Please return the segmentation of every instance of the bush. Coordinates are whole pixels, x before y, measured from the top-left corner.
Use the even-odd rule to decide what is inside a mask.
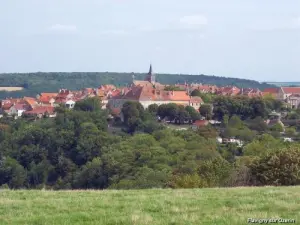
[[[293,146],[288,148],[287,148],[273,152],[261,157],[261,158],[254,161],[250,167],[251,171],[252,181],[258,185],[274,185],[278,186],[283,185],[300,185],[300,148],[297,146]]]
[[[228,178],[232,171],[232,167],[230,163],[221,157],[218,157],[212,160],[204,161],[200,166],[198,172],[201,178],[205,180],[207,183],[209,187],[218,187],[226,185],[228,181]]]
[[[4,184],[0,186],[0,190],[3,189],[9,189],[9,188],[8,184]]]
[[[168,183],[168,185],[167,186],[171,188],[201,188],[208,187],[208,185],[206,181],[202,179],[201,178],[198,174],[184,174],[182,175],[174,175]]]

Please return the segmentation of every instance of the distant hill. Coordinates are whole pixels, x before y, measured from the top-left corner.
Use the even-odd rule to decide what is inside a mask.
[[[86,87],[97,87],[103,84],[113,84],[117,86],[122,86],[130,84],[133,76],[137,79],[144,79],[146,74],[144,73],[125,73],[103,72],[93,72],[87,73],[83,72],[65,73],[56,72],[46,73],[39,72],[37,73],[12,73],[0,74],[0,86],[7,87],[23,87],[24,89],[20,91],[8,92],[4,91],[0,91],[0,99],[11,97],[34,96],[41,92],[54,92],[61,88],[65,88],[73,90],[77,90]],[[269,87],[274,87],[274,85],[259,82],[252,80],[203,75],[167,74],[156,74],[157,80],[163,84],[172,84],[188,82],[189,83],[193,83],[214,84],[219,86],[234,85],[240,87],[247,88],[247,87],[263,89]]]
[[[280,87],[298,87],[300,86],[300,82],[266,82],[267,84],[274,85]]]

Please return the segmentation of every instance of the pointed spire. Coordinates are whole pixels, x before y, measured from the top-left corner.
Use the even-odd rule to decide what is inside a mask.
[[[153,73],[152,64],[150,64],[149,72],[148,73],[145,80],[151,82],[149,83],[155,84],[155,75]]]
[[[152,70],[152,64],[150,62],[150,66],[148,74],[151,75],[152,75],[153,71]]]

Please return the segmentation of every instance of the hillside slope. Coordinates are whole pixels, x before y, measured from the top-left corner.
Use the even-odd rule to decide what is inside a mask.
[[[18,225],[29,224],[66,225],[101,224],[105,225],[114,224],[152,224],[156,225],[171,224],[219,224],[234,225],[247,224],[247,218],[276,218],[295,219],[297,224],[300,218],[300,187],[265,187],[263,188],[200,189],[172,190],[139,190],[117,191],[112,190],[100,191],[38,191],[34,190],[26,191],[0,191],[0,224],[11,224]]]
[[[0,92],[0,99],[7,97],[36,96],[35,95],[41,92],[54,92],[61,88],[65,88],[73,90],[77,90],[86,87],[97,87],[103,84],[113,84],[118,86],[122,86],[130,84],[134,75],[135,79],[144,79],[145,75],[140,73],[136,74],[132,73],[111,73],[107,72],[99,73],[79,73],[35,73],[21,74],[23,73],[15,74],[0,74],[0,86],[17,87],[24,87],[25,90],[13,92]],[[249,87],[263,89],[267,87],[272,87],[272,85],[257,82],[257,81],[243,79],[201,75],[180,75],[158,74],[156,75],[158,82],[165,84],[172,84],[188,82],[189,83],[193,82],[196,83],[213,84],[221,86],[232,85],[240,87]]]

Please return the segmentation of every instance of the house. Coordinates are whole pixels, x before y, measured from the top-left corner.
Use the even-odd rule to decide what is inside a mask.
[[[276,99],[280,98],[279,97],[279,92],[280,88],[267,88],[262,91],[262,96],[270,96]]]
[[[39,104],[36,98],[28,97],[24,97],[23,99],[25,103],[26,104],[32,109],[33,109],[39,105]]]
[[[201,97],[195,96],[191,96],[190,99],[189,105],[196,109],[198,112],[200,107],[203,103],[204,103]]]
[[[293,94],[289,96],[288,96],[286,100],[286,101],[288,105],[289,106],[293,109],[296,109],[300,107],[300,94]]]
[[[8,115],[17,117],[21,117],[24,112],[29,110],[30,109],[28,105],[24,104],[16,103],[18,104],[14,104],[10,109],[9,108]]]
[[[24,103],[22,99],[17,99],[9,98],[11,99],[7,99],[1,100],[1,109],[2,109],[7,112],[8,112],[11,107],[15,104],[20,103]]]
[[[210,85],[196,84],[191,84],[190,87],[191,91],[195,90],[199,90],[202,93],[211,93],[213,94],[217,92],[218,91],[218,87],[214,85]]]
[[[197,120],[193,123],[192,128],[194,130],[195,130],[199,128],[200,127],[204,127],[208,125],[209,123],[209,121],[207,120]]]
[[[223,139],[220,137],[216,137],[217,143],[222,144],[223,143]]]
[[[36,108],[29,111],[24,112],[24,115],[33,116],[38,118],[42,118],[43,116],[50,117],[55,117],[56,115],[55,108],[52,106],[40,106],[36,107]]]
[[[59,92],[55,98],[55,104],[62,104],[62,103],[64,104],[70,99],[74,97],[74,95],[70,90],[66,89],[60,89]]]
[[[244,142],[238,139],[234,138],[228,138],[230,139],[226,138],[223,138],[222,143],[225,144],[236,144],[239,146],[237,147],[242,147],[244,144]]]
[[[278,99],[286,101],[289,96],[294,95],[300,94],[300,87],[282,87],[279,89],[278,98]]]
[[[58,94],[59,93],[41,93],[41,94],[37,96],[37,100],[39,104],[39,105],[44,106],[55,106],[55,99]]]
[[[67,100],[65,103],[65,106],[70,109],[73,109],[75,105],[76,102],[70,99],[71,100]]]
[[[262,92],[257,88],[242,88],[240,92],[240,95],[246,96],[251,98],[254,97],[260,97],[262,96]]]
[[[273,127],[278,124],[282,127],[283,130],[285,130],[285,127],[281,120],[281,114],[274,111],[272,112],[268,115],[268,119],[265,122],[270,128]]]
[[[217,94],[219,95],[228,96],[235,96],[239,94],[240,94],[241,91],[242,90],[234,86],[225,86],[227,87],[222,87],[217,90]]]

